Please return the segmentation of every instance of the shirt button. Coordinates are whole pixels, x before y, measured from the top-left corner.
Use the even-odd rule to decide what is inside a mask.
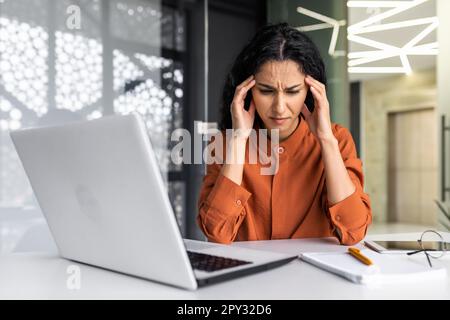
[[[282,146],[279,146],[277,151],[278,151],[279,154],[282,154],[285,150],[286,149]]]
[[[237,199],[239,200],[236,200],[236,204],[237,206],[241,206],[242,203],[241,200]]]
[[[336,215],[336,221],[340,221],[341,219],[340,215]]]

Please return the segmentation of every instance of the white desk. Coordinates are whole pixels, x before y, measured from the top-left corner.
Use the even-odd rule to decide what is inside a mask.
[[[56,254],[44,253],[14,253],[0,256],[0,299],[450,299],[450,253],[438,261],[446,266],[449,276],[445,281],[420,282],[398,285],[391,285],[375,288],[354,284],[344,279],[298,260],[292,262],[279,268],[192,291],[188,291],[81,264],[59,258]],[[233,245],[265,250],[272,250],[293,253],[317,251],[345,251],[346,247],[335,245],[332,239],[300,239],[296,240],[262,241],[256,242],[240,242]],[[77,290],[68,289],[66,283],[68,278],[67,267],[74,264],[80,266],[81,274],[81,288]],[[402,234],[394,237],[417,239],[418,234]],[[450,240],[450,234],[446,234],[447,240]],[[384,236],[371,236],[380,239]],[[391,240],[394,235],[387,235]]]

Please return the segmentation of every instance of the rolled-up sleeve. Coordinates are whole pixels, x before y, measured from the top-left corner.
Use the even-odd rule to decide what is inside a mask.
[[[341,127],[336,134],[344,164],[350,177],[356,188],[354,193],[341,201],[330,206],[327,199],[326,190],[323,194],[325,204],[329,218],[341,243],[347,245],[352,245],[359,242],[366,236],[368,226],[372,223],[372,213],[369,196],[363,191],[364,180],[361,160],[357,158],[355,145],[350,133],[347,129]]]
[[[197,222],[200,228],[210,241],[228,244],[234,240],[241,224],[245,217],[245,207],[251,195],[245,188],[237,184],[228,178],[221,174],[221,165],[215,164],[207,165],[207,173],[204,178],[199,198],[198,205],[199,212],[197,218]]]

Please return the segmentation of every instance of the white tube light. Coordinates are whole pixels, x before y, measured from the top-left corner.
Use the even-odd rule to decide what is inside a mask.
[[[348,1],[347,3],[347,7],[354,8],[383,8],[396,7],[400,6],[405,5],[405,1]]]
[[[348,70],[349,73],[399,73],[406,73],[406,70],[402,67],[349,67]]]
[[[414,0],[412,1],[404,2],[405,4],[384,12],[380,14],[375,15],[358,23],[355,24],[348,27],[348,32],[350,33],[354,33],[355,29],[357,30],[368,25],[369,25],[373,24],[382,20],[398,14],[421,4],[430,0]]]
[[[438,23],[438,17],[428,17],[426,18],[416,19],[397,22],[377,25],[353,29],[352,34],[358,34],[374,32],[403,28],[415,26],[419,25],[430,24]]]
[[[297,12],[305,15],[318,20],[321,21],[325,22],[331,25],[333,25],[337,23],[337,20],[330,18],[326,16],[313,11],[307,9],[302,7],[297,7]]]
[[[416,45],[428,35],[436,29],[439,23],[437,17],[428,17],[388,23],[381,23],[383,20],[396,15],[427,2],[428,0],[394,1],[360,1],[352,0],[347,2],[348,8],[390,8],[389,10],[375,15],[348,27],[348,40],[363,45],[376,49],[371,50],[348,53],[349,65],[348,69],[350,73],[402,73],[411,74],[412,70],[408,56],[413,55],[438,55],[438,46],[437,42]],[[345,51],[339,51],[335,50],[339,35],[340,27],[346,25],[346,20],[336,20],[319,13],[298,6],[297,12],[323,22],[306,26],[301,26],[296,29],[304,32],[334,28],[330,41],[328,53],[333,57],[345,55]],[[364,34],[423,25],[429,25],[402,47],[398,47],[362,36]],[[360,65],[387,59],[394,57],[399,57],[402,67],[364,67]]]
[[[305,32],[324,29],[333,28],[332,34],[328,51],[329,55],[334,57],[341,56],[345,56],[346,52],[341,50],[336,50],[336,46],[339,34],[339,30],[341,26],[346,26],[346,20],[336,20],[326,16],[302,7],[297,7],[297,12],[299,13],[320,21],[324,23],[315,24],[307,26],[303,26],[297,27],[298,30]]]

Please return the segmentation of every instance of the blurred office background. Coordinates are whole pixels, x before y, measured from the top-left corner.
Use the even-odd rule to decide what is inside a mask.
[[[175,165],[170,161],[171,133],[176,128],[188,128],[192,137],[201,135],[202,122],[214,124],[218,121],[222,86],[227,72],[236,54],[261,26],[269,22],[285,21],[307,33],[319,47],[327,67],[329,83],[328,92],[333,120],[351,129],[364,166],[366,191],[371,197],[375,223],[369,232],[418,231],[428,227],[444,230],[450,228],[450,222],[434,202],[438,200],[447,211],[450,206],[450,93],[447,87],[450,82],[450,37],[450,2],[446,0],[363,1],[329,0],[10,0],[0,0],[0,252],[55,249],[53,241],[9,136],[9,130],[50,125],[136,111],[144,117],[153,144],[180,229],[185,237],[203,239],[195,223],[197,198],[204,171],[203,165]]]

